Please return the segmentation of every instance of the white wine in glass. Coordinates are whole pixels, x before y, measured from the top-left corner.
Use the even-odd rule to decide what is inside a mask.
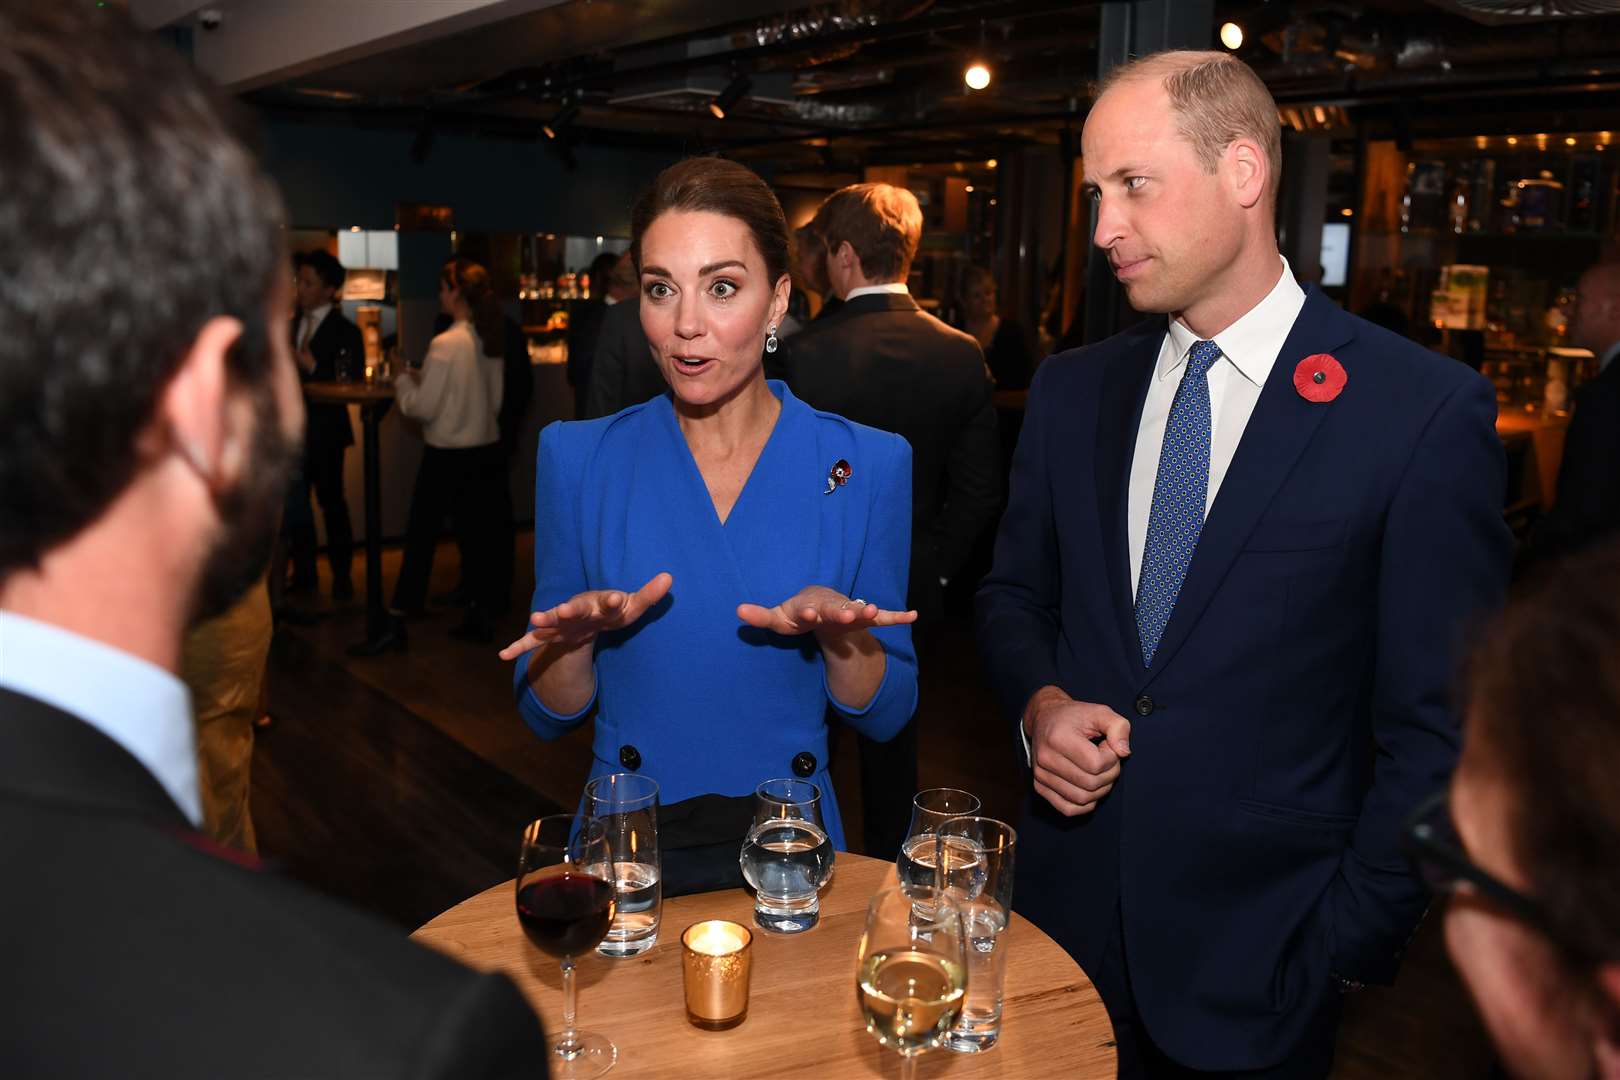
[[[959,1018],[968,983],[961,914],[956,904],[940,890],[931,886],[904,885],[878,892],[869,905],[866,926],[859,948],[857,988],[868,1031],[883,1045],[896,1049],[902,1056],[902,1079],[913,1080],[917,1055],[942,1043]]]

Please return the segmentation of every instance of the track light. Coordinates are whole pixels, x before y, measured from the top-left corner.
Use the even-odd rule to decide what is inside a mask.
[[[992,76],[989,67],[981,61],[974,61],[965,69],[963,77],[966,85],[969,89],[976,91],[986,89],[990,84]]]
[[[752,87],[751,79],[747,75],[738,74],[730,82],[708,105],[709,111],[718,119],[724,119],[729,111],[733,109]]]
[[[1224,22],[1220,29],[1219,34],[1221,42],[1230,50],[1235,51],[1242,46],[1244,39],[1243,30],[1236,22]]]
[[[555,116],[541,128],[548,139],[556,140],[578,116],[581,110],[578,102],[569,102],[563,106]]]

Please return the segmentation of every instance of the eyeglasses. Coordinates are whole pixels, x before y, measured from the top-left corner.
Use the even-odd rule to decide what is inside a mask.
[[[1595,959],[1594,954],[1562,933],[1541,904],[1478,866],[1466,853],[1450,813],[1446,792],[1441,792],[1423,803],[1409,821],[1403,838],[1404,848],[1428,886],[1437,894],[1472,893],[1485,898],[1519,920],[1537,929],[1572,958],[1583,960]]]

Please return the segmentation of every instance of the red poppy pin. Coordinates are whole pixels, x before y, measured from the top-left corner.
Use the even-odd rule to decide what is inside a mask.
[[[823,494],[831,494],[839,487],[847,484],[852,475],[851,465],[845,459],[838,459],[830,469],[827,479],[827,486]]]
[[[1347,383],[1347,374],[1341,364],[1330,354],[1322,353],[1309,356],[1299,362],[1294,372],[1293,383],[1301,397],[1313,403],[1324,403],[1333,401],[1342,391]]]

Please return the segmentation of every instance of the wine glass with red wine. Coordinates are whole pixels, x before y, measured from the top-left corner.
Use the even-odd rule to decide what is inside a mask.
[[[599,1034],[579,1031],[575,1025],[575,961],[595,948],[607,934],[615,913],[614,882],[587,871],[611,865],[606,829],[600,819],[564,814],[536,819],[525,828],[516,885],[516,909],[521,926],[532,943],[543,952],[560,959],[564,991],[563,1030],[551,1040],[550,1075],[556,1080],[586,1080],[604,1075],[616,1062],[617,1050],[612,1042]]]

